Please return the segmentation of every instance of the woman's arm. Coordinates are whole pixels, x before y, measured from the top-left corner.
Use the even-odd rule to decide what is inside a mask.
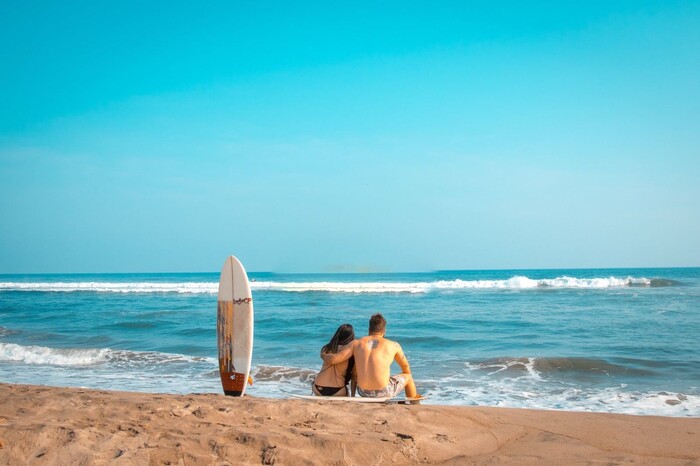
[[[355,398],[356,393],[357,381],[357,374],[356,367],[353,367],[352,371],[351,384],[351,396]]]

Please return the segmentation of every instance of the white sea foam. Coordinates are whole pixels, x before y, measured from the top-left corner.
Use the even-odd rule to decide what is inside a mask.
[[[615,371],[615,366],[606,367],[603,360],[559,358],[498,358],[488,361],[464,363],[464,370],[454,370],[449,376],[418,379],[419,388],[430,397],[428,403],[455,405],[473,405],[555,410],[620,413],[643,415],[658,415],[680,417],[700,415],[700,395],[694,387],[687,392],[634,389],[623,383],[615,384],[601,375],[600,384],[592,385],[578,383],[565,376],[558,376],[552,371],[561,366],[583,372],[599,372],[595,369],[602,364],[605,369]]]
[[[297,381],[305,384],[309,384],[313,381],[316,371],[308,369],[285,366],[258,365],[254,367],[253,366],[251,374],[257,381],[280,382],[286,382]]]
[[[60,349],[37,346],[26,346],[9,343],[0,343],[0,361],[7,361],[20,362],[28,364],[38,364],[68,366],[77,366],[97,364],[105,361],[109,349]]]
[[[263,290],[293,292],[319,292],[342,293],[422,293],[430,290],[430,283],[424,282],[410,282],[406,283],[382,282],[254,282],[250,284],[253,291]]]
[[[207,293],[216,293],[218,289],[218,283],[210,282],[183,282],[173,283],[151,282],[0,282],[0,290],[52,292],[74,292],[78,291],[122,293],[192,293],[196,294]]]
[[[251,369],[251,376],[253,379],[253,385],[249,388],[247,393],[255,396],[275,398],[286,397],[288,393],[307,394],[311,394],[311,384],[315,377],[317,370],[296,367],[269,365],[255,365]]]
[[[434,380],[419,378],[418,383],[428,396],[427,404],[469,405],[515,407],[537,409],[622,413],[643,415],[696,416],[700,413],[700,396],[675,392],[641,391],[630,390],[625,384],[611,387],[582,387],[574,384],[550,383],[536,368],[542,362],[537,358],[504,358],[490,362],[478,363],[465,363],[466,372],[457,373]],[[290,393],[309,394],[315,370],[293,367],[260,365],[253,367],[251,372],[254,382],[248,393],[258,396],[278,398]],[[501,371],[513,371],[512,377],[501,378]]]
[[[602,412],[683,417],[700,415],[700,395],[670,391],[648,391],[632,390],[624,384],[605,387],[588,387],[572,383],[554,382],[539,371],[536,358],[504,358],[488,362],[464,364],[465,370],[434,379],[419,377],[417,382],[421,391],[429,396],[426,404],[493,406],[595,412]],[[5,382],[22,383],[35,383],[36,364],[55,365],[50,371],[46,371],[44,382],[50,385],[104,388],[165,393],[221,392],[216,359],[175,354],[102,349],[58,349],[0,343],[0,362],[24,362],[5,373],[0,363],[0,374]],[[306,368],[272,365],[254,365],[251,372],[254,382],[248,390],[249,395],[261,397],[284,398],[290,393],[309,394],[315,370]]]
[[[700,396],[667,391],[647,391],[631,390],[623,384],[610,387],[584,387],[571,384],[548,384],[535,376],[518,378],[517,380],[465,375],[454,377],[450,380],[421,381],[432,403],[454,405],[471,405],[553,410],[620,413],[642,415],[658,415],[680,417],[697,417],[700,413]]]
[[[520,370],[524,369],[525,373],[529,376],[536,379],[541,379],[541,375],[537,370],[535,366],[536,362],[536,358],[526,358],[522,359],[515,359],[505,360],[494,364],[476,365],[472,365],[469,363],[464,363],[471,369],[480,369],[485,368],[490,371],[488,375],[493,375],[501,372],[505,372],[511,370]]]
[[[17,362],[28,364],[64,366],[85,366],[109,363],[120,367],[133,366],[146,366],[162,364],[203,362],[215,365],[217,359],[168,353],[131,351],[102,348],[77,349],[73,348],[53,348],[33,345],[27,346],[10,343],[0,343],[0,361]]]
[[[485,290],[564,289],[604,289],[634,286],[652,286],[652,279],[628,277],[624,278],[609,277],[605,278],[579,278],[564,276],[551,279],[532,279],[525,276],[515,276],[505,280],[446,280],[427,282],[301,282],[257,281],[251,282],[251,290],[256,291],[353,293],[426,293],[432,291],[451,291],[477,289]],[[218,290],[218,282],[184,282],[172,283],[150,282],[0,282],[0,291],[67,292],[139,293],[166,293],[215,294]]]

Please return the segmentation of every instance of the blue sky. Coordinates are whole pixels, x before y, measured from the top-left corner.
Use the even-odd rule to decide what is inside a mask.
[[[188,3],[98,2],[43,3],[4,1],[0,11],[0,273],[192,271],[217,271],[227,254],[236,254],[251,271],[418,271],[439,269],[700,266],[700,84],[700,2],[481,2],[398,2],[330,4],[326,2],[211,2],[201,6]]]

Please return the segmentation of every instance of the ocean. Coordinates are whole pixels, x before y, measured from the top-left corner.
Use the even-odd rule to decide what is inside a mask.
[[[447,271],[424,273],[354,274],[298,274],[250,273],[255,312],[255,337],[252,374],[254,381],[247,394],[260,397],[287,397],[289,392],[307,394],[315,372],[320,368],[319,351],[341,323],[352,323],[358,336],[366,334],[369,317],[379,311],[387,318],[387,337],[400,342],[408,358],[420,392],[427,395],[431,404],[495,406],[672,416],[700,416],[700,268],[650,269]],[[221,392],[217,369],[216,320],[218,273],[164,274],[0,275],[0,378],[2,382],[166,393]]]

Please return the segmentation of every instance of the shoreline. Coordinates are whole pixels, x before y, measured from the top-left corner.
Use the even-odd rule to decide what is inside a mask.
[[[216,394],[174,395],[11,384],[0,383],[0,464],[7,464],[237,464],[525,464],[578,464],[583,463],[700,464],[700,418],[687,418],[488,407],[421,405],[374,405],[288,399],[234,398]]]

